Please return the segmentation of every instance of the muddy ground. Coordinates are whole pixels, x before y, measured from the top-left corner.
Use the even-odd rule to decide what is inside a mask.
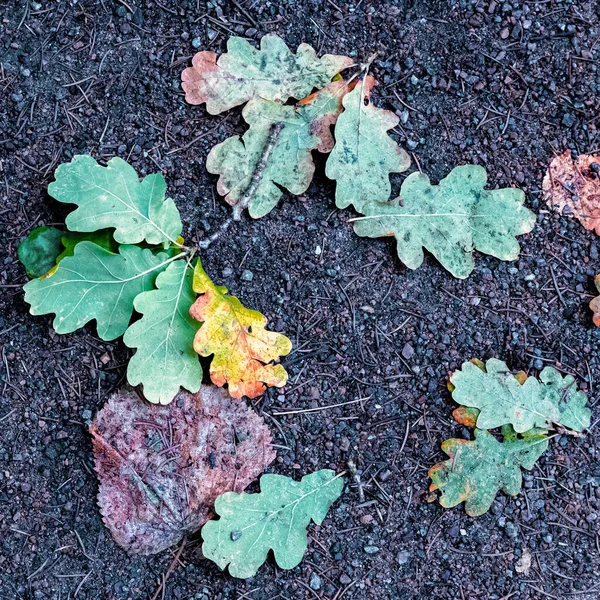
[[[314,183],[302,198],[285,194],[281,205],[261,221],[244,220],[228,238],[202,254],[206,270],[250,306],[267,315],[273,328],[293,338],[294,352],[284,360],[291,381],[283,391],[272,390],[253,405],[271,426],[281,450],[272,471],[296,477],[326,466],[342,471],[350,458],[360,467],[366,498],[362,504],[351,484],[321,527],[311,527],[308,552],[299,568],[281,572],[271,559],[250,581],[236,581],[201,558],[199,540],[191,540],[167,583],[164,599],[491,599],[600,599],[600,435],[596,426],[582,439],[557,437],[533,471],[525,474],[523,493],[513,498],[500,494],[487,515],[473,519],[461,507],[445,511],[428,497],[427,468],[442,458],[441,441],[469,433],[450,419],[453,403],[445,387],[448,373],[470,357],[497,357],[535,376],[546,364],[576,376],[595,405],[600,387],[599,332],[593,325],[588,307],[600,265],[598,237],[573,221],[548,212],[539,193],[547,161],[565,149],[588,153],[600,150],[600,8],[596,1],[409,0],[390,2],[315,0],[301,2],[85,0],[76,2],[2,3],[0,31],[0,237],[3,250],[0,274],[0,379],[0,597],[8,599],[140,599],[152,596],[176,549],[151,557],[130,557],[113,543],[99,516],[87,423],[124,379],[128,351],[120,342],[102,343],[92,326],[63,337],[53,334],[50,317],[30,317],[20,287],[27,279],[15,253],[19,240],[37,225],[62,222],[66,211],[45,194],[56,166],[83,152],[103,161],[118,155],[130,161],[141,175],[161,170],[183,216],[185,239],[195,241],[218,226],[229,213],[203,163],[211,146],[244,129],[239,110],[215,117],[185,103],[178,79],[197,48],[221,51],[229,34],[258,39],[266,32],[278,32],[291,47],[307,41],[321,52],[347,54],[360,60],[379,52],[372,69],[380,82],[375,101],[402,116],[394,135],[413,155],[413,170],[420,168],[436,182],[457,164],[474,163],[487,167],[490,187],[521,186],[539,219],[534,232],[521,238],[522,256],[512,264],[477,254],[475,272],[465,281],[453,279],[430,255],[418,271],[409,271],[396,259],[393,241],[358,239],[347,221],[354,213],[334,209],[334,185],[325,179],[321,157]],[[311,413],[275,414],[356,400],[365,401]],[[528,573],[515,569],[524,551],[533,557]],[[393,177],[396,193],[403,177]]]

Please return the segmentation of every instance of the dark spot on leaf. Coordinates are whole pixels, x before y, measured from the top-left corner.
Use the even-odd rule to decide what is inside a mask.
[[[234,542],[238,540],[242,537],[242,532],[238,530],[235,530],[230,533],[231,540]]]

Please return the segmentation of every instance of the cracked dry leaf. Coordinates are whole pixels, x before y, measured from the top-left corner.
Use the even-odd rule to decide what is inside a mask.
[[[554,158],[549,165],[542,186],[547,205],[565,215],[571,215],[578,219],[586,229],[593,230],[600,236],[600,156],[580,154],[576,160],[572,159],[571,151],[567,150],[562,154]]]
[[[284,102],[291,98],[302,99],[315,88],[324,88],[336,74],[353,64],[352,58],[328,54],[319,59],[309,44],[301,44],[294,55],[279,36],[267,33],[261,40],[259,51],[245,39],[238,37],[230,37],[227,43],[228,52],[217,58],[217,53],[202,50],[192,58],[193,66],[182,71],[182,85],[187,103],[196,105],[205,103],[208,113],[215,115],[255,98]]]
[[[222,569],[229,567],[230,575],[241,579],[253,576],[266,559],[268,552],[272,549],[278,566],[283,569],[292,569],[300,563],[307,547],[307,527],[312,519],[318,526],[322,523],[329,509],[341,494],[344,486],[343,479],[330,470],[324,469],[305,476],[299,482],[280,475],[262,475],[260,482],[261,492],[256,494],[238,494],[230,491],[216,499],[214,512],[221,518],[206,522],[202,530],[203,543],[202,550],[205,557],[213,561]]]
[[[182,230],[182,225],[178,210],[171,198],[165,198],[166,184],[161,173],[147,175],[141,182],[134,168],[122,159],[115,157],[109,160],[106,167],[100,165],[89,155],[77,155],[68,163],[60,164],[55,173],[55,181],[48,186],[48,193],[58,201],[79,205],[66,218],[67,229],[76,232],[91,232],[107,228],[114,228],[114,241],[123,244],[133,244],[145,241],[150,244],[171,244],[179,245],[178,240]]]
[[[593,312],[593,321],[596,326],[600,326],[600,296],[596,296],[589,304],[590,308]],[[595,286],[598,292],[600,292],[600,275],[597,275],[594,280]]]
[[[515,495],[519,493],[522,483],[521,467],[530,470],[539,456],[546,450],[548,442],[543,429],[525,433],[520,439],[511,428],[506,430],[506,436],[503,443],[499,442],[487,430],[475,429],[475,439],[471,441],[460,439],[448,439],[442,445],[442,449],[451,459],[432,466],[428,474],[432,481],[430,491],[441,490],[441,495],[439,500],[442,507],[451,508],[465,501],[465,511],[471,516],[478,516],[487,512],[498,492],[503,491],[509,495]]]
[[[504,362],[493,358],[485,362],[485,371],[478,365],[468,362],[463,363],[461,369],[452,374],[451,381],[455,388],[452,393],[453,398],[459,405],[480,409],[475,423],[479,429],[491,429],[508,424],[512,425],[518,433],[522,433],[536,427],[547,428],[554,424],[563,426],[579,432],[590,426],[591,410],[585,406],[588,399],[585,394],[577,389],[574,379],[570,376],[563,378],[553,367],[546,367],[540,374],[541,383],[534,377],[529,377],[524,380],[515,377]]]
[[[130,326],[124,334],[123,341],[128,347],[137,349],[129,362],[127,369],[127,379],[131,386],[142,384],[144,397],[152,403],[169,404],[181,387],[191,392],[198,392],[202,381],[202,368],[193,346],[194,337],[200,325],[188,312],[196,297],[192,287],[193,273],[184,260],[179,260],[169,265],[166,270],[157,276],[155,289],[141,293],[134,299],[134,309],[143,316]]]
[[[437,186],[431,185],[428,177],[420,173],[411,173],[402,184],[400,197],[394,202],[368,204],[361,210],[366,216],[353,219],[355,232],[360,236],[373,237],[396,236],[398,256],[408,268],[415,269],[421,265],[424,259],[423,247],[429,250],[448,271],[458,278],[466,278],[474,269],[473,251],[477,250],[504,260],[515,260],[521,250],[515,237],[531,231],[535,224],[536,216],[524,204],[525,196],[521,190],[514,188],[485,190],[487,176],[484,168],[476,165],[467,165],[454,168]]]
[[[268,386],[283,387],[286,383],[288,377],[283,365],[272,363],[291,351],[291,342],[285,335],[265,330],[267,319],[259,312],[245,308],[237,298],[227,295],[227,288],[214,285],[198,261],[194,270],[193,290],[200,295],[189,310],[192,317],[203,324],[194,337],[194,350],[203,357],[214,355],[210,365],[211,380],[218,386],[228,385],[229,392],[232,397],[239,398],[245,395],[250,399],[262,394]]]
[[[262,473],[276,456],[269,431],[260,417],[243,404],[231,399],[224,390],[211,386],[202,386],[199,393],[191,394],[181,391],[169,406],[151,405],[142,401],[134,392],[123,392],[113,395],[94,420],[90,428],[93,444],[96,470],[99,480],[98,503],[105,523],[117,543],[130,552],[145,555],[157,553],[180,541],[184,536],[194,533],[212,516],[215,499],[225,492],[242,490]]]
[[[90,321],[96,320],[98,335],[104,340],[112,340],[123,334],[128,327],[133,311],[134,299],[139,293],[153,289],[156,276],[172,261],[166,253],[153,254],[150,250],[128,245],[121,246],[117,255],[89,241],[83,241],[75,246],[73,255],[63,258],[55,273],[50,277],[30,280],[24,287],[26,302],[30,304],[30,314],[37,315],[56,313],[53,326],[58,334],[69,333],[85,325]]]
[[[312,149],[328,153],[333,145],[333,139],[329,128],[342,110],[342,98],[353,85],[343,81],[336,81],[292,107],[263,99],[252,99],[243,109],[243,117],[250,126],[242,137],[233,136],[212,148],[207,158],[206,168],[211,173],[220,175],[217,185],[217,191],[231,205],[235,205],[249,194],[249,214],[254,218],[261,218],[275,207],[282,194],[281,185],[294,195],[303,194],[311,183],[315,168],[312,155]]]
[[[371,91],[376,82],[372,76],[366,76],[343,100],[344,111],[337,120],[335,128],[335,145],[326,163],[326,176],[336,181],[336,206],[342,210],[352,204],[358,212],[363,212],[365,207],[375,203],[388,201],[391,193],[390,173],[399,173],[405,171],[410,165],[409,155],[386,133],[400,122],[398,116],[393,112],[375,107],[369,100]]]

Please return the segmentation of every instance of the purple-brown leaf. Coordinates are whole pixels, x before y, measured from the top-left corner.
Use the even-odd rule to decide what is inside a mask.
[[[200,528],[212,515],[215,498],[227,491],[242,492],[274,459],[276,454],[271,444],[271,436],[262,419],[241,402],[232,400],[222,388],[203,386],[198,394],[180,392],[169,406],[151,405],[142,401],[134,392],[124,391],[112,396],[91,425],[96,469],[99,479],[98,501],[104,521],[118,544],[130,552],[147,555],[162,551]]]

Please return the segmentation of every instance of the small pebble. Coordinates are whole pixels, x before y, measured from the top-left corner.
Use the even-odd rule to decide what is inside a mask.
[[[311,589],[315,590],[319,590],[322,586],[322,581],[320,577],[314,572],[310,575],[310,580],[309,584]]]
[[[379,553],[379,547],[375,546],[366,546],[365,545],[364,550],[367,554],[376,554],[378,551]]]
[[[253,272],[249,270],[245,269],[247,270],[244,270],[241,276],[242,280],[247,281],[252,281],[253,279]]]

